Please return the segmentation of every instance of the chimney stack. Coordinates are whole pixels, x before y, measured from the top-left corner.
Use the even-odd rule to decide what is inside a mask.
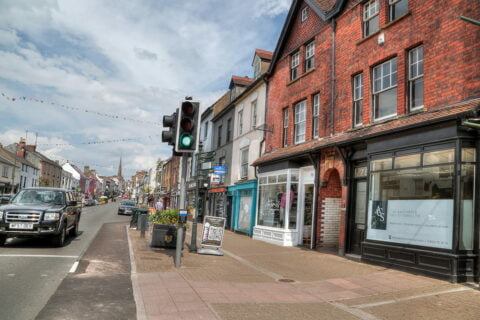
[[[20,138],[20,141],[17,148],[17,156],[22,157],[20,158],[25,158],[25,156],[26,142],[24,138]]]

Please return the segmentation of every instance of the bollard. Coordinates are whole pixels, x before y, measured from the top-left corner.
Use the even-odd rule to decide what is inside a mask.
[[[140,236],[141,238],[145,238],[145,232],[147,228],[147,224],[148,214],[145,214],[143,213],[139,215],[139,219],[140,231],[141,231]]]

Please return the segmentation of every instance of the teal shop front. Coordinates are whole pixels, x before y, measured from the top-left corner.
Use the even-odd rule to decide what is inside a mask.
[[[251,236],[253,233],[253,228],[255,223],[257,188],[257,180],[253,181],[250,181],[238,183],[228,189],[230,194],[233,196],[232,219],[232,228],[233,230],[245,233]]]

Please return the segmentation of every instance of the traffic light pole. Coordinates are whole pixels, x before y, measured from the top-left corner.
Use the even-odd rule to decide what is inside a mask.
[[[186,210],[186,181],[187,171],[188,159],[188,155],[184,154],[182,156],[181,170],[180,191],[180,197],[179,210]],[[175,267],[180,269],[181,265],[181,256],[183,244],[183,235],[185,227],[183,223],[179,222],[177,232],[176,250],[175,259]]]

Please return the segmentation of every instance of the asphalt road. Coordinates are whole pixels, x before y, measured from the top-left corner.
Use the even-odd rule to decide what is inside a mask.
[[[118,202],[83,209],[79,228],[80,235],[74,239],[68,238],[66,245],[62,248],[56,248],[51,246],[48,240],[32,239],[9,239],[4,247],[0,247],[0,320],[23,319],[34,319],[50,298],[55,292],[62,281],[68,274],[74,263],[82,257],[102,226],[109,222],[128,222],[130,217],[116,215]]]

